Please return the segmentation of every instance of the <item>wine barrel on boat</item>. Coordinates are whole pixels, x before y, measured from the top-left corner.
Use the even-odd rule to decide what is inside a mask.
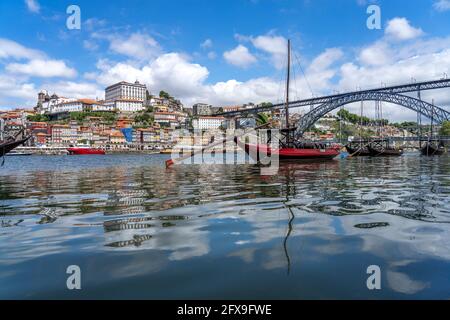
[[[353,156],[370,156],[370,153],[367,147],[368,146],[362,146],[354,147],[350,145],[346,145],[345,147],[348,153]]]
[[[375,145],[370,145],[367,147],[370,153],[370,156],[374,157],[387,156],[400,156],[403,154],[403,150],[401,149],[388,146],[388,147],[381,146]]]

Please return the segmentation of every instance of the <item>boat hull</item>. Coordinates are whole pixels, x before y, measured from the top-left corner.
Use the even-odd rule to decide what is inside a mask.
[[[324,149],[320,149],[310,148],[312,149],[284,148],[276,149],[272,150],[269,146],[261,144],[260,145],[246,144],[239,141],[239,139],[235,138],[235,142],[248,154],[254,158],[256,155],[256,160],[259,161],[260,154],[264,154],[268,156],[277,155],[280,160],[303,160],[301,159],[309,160],[313,159],[330,160],[334,158],[340,154],[339,146]]]
[[[105,151],[100,149],[81,148],[68,148],[67,150],[69,153],[69,155],[105,155]]]
[[[435,155],[441,155],[445,152],[445,148],[443,147],[433,145],[433,144],[428,143],[420,150],[422,155],[430,156]]]
[[[358,148],[353,148],[347,145],[345,147],[348,152],[351,156],[370,156],[371,154],[367,148],[368,147]]]
[[[0,157],[1,157],[7,154],[13,150],[14,149],[26,142],[30,137],[26,137],[26,138],[18,140],[8,141],[4,142],[0,144]]]
[[[400,156],[403,154],[403,150],[399,149],[385,149],[387,148],[380,149],[369,146],[368,145],[368,149],[370,153],[370,156],[374,157],[391,156]]]

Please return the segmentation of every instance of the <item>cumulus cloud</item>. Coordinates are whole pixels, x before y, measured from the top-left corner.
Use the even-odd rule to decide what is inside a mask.
[[[434,2],[433,6],[435,10],[443,12],[444,11],[450,10],[450,0],[438,0]]]
[[[254,46],[258,49],[270,54],[274,65],[276,68],[281,69],[283,66],[286,59],[287,45],[287,41],[285,37],[273,35],[267,34],[269,35],[263,35],[253,38],[252,36],[250,40]]]
[[[67,66],[64,61],[58,60],[49,60],[35,59],[37,60],[32,60],[26,63],[11,63],[6,66],[6,70],[11,73],[32,76],[47,78],[52,77],[63,77],[68,78],[75,77],[77,73],[76,70]]]
[[[410,25],[409,21],[405,18],[400,18],[399,17],[389,20],[385,31],[386,35],[396,40],[408,40],[416,38],[424,34],[424,32],[419,28],[415,28]]]
[[[20,44],[14,41],[4,38],[0,38],[0,59],[6,59],[10,58],[19,60],[20,59],[36,59],[45,57],[45,54],[37,50],[27,48]]]
[[[361,63],[365,65],[370,65],[377,66],[384,65],[390,62],[393,56],[391,50],[389,46],[385,41],[379,41],[366,47],[361,50],[359,54],[358,58]]]
[[[61,96],[80,99],[81,98],[103,98],[104,94],[104,88],[100,87],[98,84],[86,82],[62,81],[58,81],[56,82],[45,82],[40,86],[40,90],[44,89],[49,90],[56,93]]]
[[[228,63],[239,67],[246,68],[257,61],[257,59],[249,52],[248,48],[242,45],[238,45],[237,47],[229,51],[224,52],[223,56]]]
[[[33,13],[39,13],[40,11],[40,5],[37,0],[25,0],[25,4],[26,4],[28,10]]]
[[[35,94],[36,90],[34,83],[25,83],[17,80],[8,76],[0,74],[0,103],[5,104],[9,102],[8,98],[16,98],[28,100],[35,98]]]
[[[154,38],[147,34],[140,32],[135,32],[130,35],[114,34],[93,33],[92,36],[93,38],[102,39],[107,39],[110,43],[109,47],[111,51],[128,57],[132,59],[143,60],[150,60],[155,58],[160,55],[162,51],[160,45]]]

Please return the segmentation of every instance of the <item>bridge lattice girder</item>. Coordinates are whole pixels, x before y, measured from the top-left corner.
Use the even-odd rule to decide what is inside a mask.
[[[301,136],[309,128],[322,117],[328,113],[344,105],[362,101],[381,101],[402,106],[419,113],[430,119],[433,118],[436,122],[441,123],[446,120],[450,120],[450,113],[443,109],[421,100],[409,96],[387,92],[365,91],[360,92],[355,92],[337,97],[316,107],[302,117],[298,123],[297,135]]]

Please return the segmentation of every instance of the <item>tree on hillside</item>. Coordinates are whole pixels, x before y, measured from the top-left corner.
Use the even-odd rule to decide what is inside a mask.
[[[261,107],[271,107],[274,105],[272,103],[268,102],[264,102],[259,105]]]
[[[450,136],[450,121],[444,121],[442,124],[441,128],[439,132],[440,135],[443,136]]]
[[[162,98],[166,99],[170,99],[172,97],[169,95],[170,94],[164,91],[162,89],[159,94],[159,97]]]
[[[153,99],[153,97],[147,89],[146,92],[146,100],[150,100],[152,97]]]

